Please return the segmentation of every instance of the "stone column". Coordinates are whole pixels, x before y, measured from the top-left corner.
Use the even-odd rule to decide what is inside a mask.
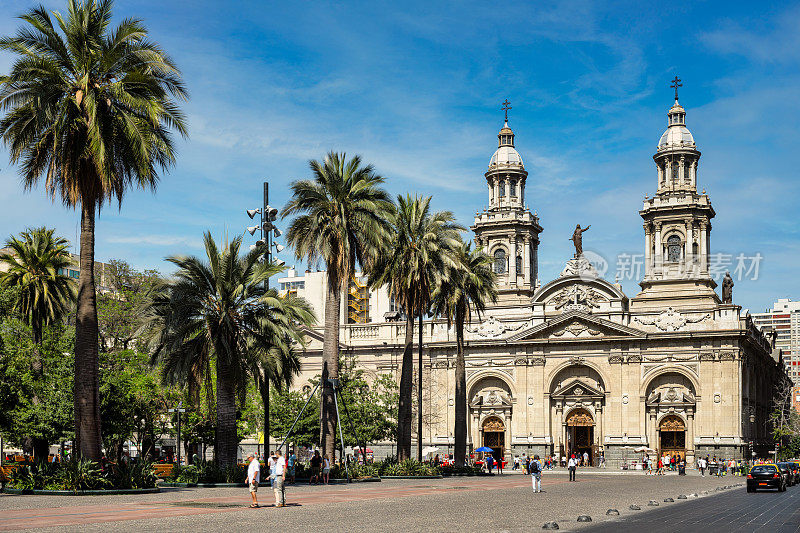
[[[663,262],[662,256],[663,248],[661,236],[661,222],[657,222],[654,224],[655,230],[655,253],[654,268],[654,272],[661,273]]]
[[[708,254],[707,231],[707,222],[700,222],[700,251],[701,273],[705,274],[708,273]]]
[[[529,285],[533,285],[531,281],[530,262],[530,238],[527,236],[525,236],[523,242],[523,251],[522,258],[523,262],[524,284]]]
[[[519,193],[520,203],[524,208],[525,202],[525,178],[521,178],[518,183],[520,188]]]
[[[698,163],[699,161],[695,159],[690,166],[691,171],[690,180],[691,178],[691,183],[690,183],[693,190],[696,190],[696,176]]]
[[[694,463],[694,448],[694,411],[690,408],[687,412],[686,445],[687,465]],[[691,454],[691,461],[689,458]]]
[[[509,284],[515,286],[517,285],[516,258],[517,254],[517,247],[516,236],[512,236],[509,242],[508,272],[509,276]]]
[[[648,422],[647,433],[648,446],[654,449],[658,449],[658,444],[656,436],[656,430],[657,411],[651,409],[648,413]]]
[[[681,156],[678,169],[678,182],[679,188],[683,188],[685,185],[685,157]]]
[[[652,235],[651,230],[649,224],[644,224],[645,240],[645,278],[650,278],[652,274],[652,259],[651,255],[652,245]]]
[[[685,231],[684,254],[683,262],[684,272],[686,273],[690,272],[691,267],[692,263],[692,223],[690,219],[685,222]]]
[[[499,178],[494,178],[493,180],[494,198],[494,205],[499,207],[500,203],[499,190]]]
[[[664,179],[664,167],[661,162],[657,162],[658,176],[658,189],[660,189],[663,187]]]
[[[595,405],[596,427],[597,434],[595,435],[595,439],[598,444],[598,449],[604,446],[604,439],[603,410],[602,406],[599,402]],[[595,467],[597,464],[597,458],[593,458],[595,462]]]

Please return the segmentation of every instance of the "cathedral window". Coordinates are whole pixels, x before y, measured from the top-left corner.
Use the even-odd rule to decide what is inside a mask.
[[[509,190],[510,188],[510,195],[511,197],[515,197],[517,196],[516,191],[516,182],[514,181],[510,181]]]
[[[681,258],[681,238],[677,235],[671,235],[667,240],[667,257],[669,262],[679,262]]]
[[[676,162],[671,165],[672,169],[672,178],[673,182],[677,182],[679,173],[679,166]]]
[[[499,195],[501,198],[505,196],[505,181],[501,180],[499,184]]]
[[[505,274],[506,270],[506,255],[505,250],[501,249],[497,249],[494,253],[494,270],[496,274]]]
[[[522,275],[523,273],[522,262],[522,258],[519,254],[518,256],[517,254],[515,263],[516,265],[516,271],[517,275]]]

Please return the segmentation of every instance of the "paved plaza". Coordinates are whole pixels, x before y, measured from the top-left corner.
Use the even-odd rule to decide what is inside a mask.
[[[529,476],[508,473],[501,476],[408,480],[385,480],[379,483],[321,486],[292,486],[287,489],[288,508],[272,508],[272,493],[267,486],[259,489],[260,502],[269,506],[248,510],[249,497],[245,488],[214,488],[166,489],[160,494],[129,496],[66,497],[0,495],[0,530],[104,531],[231,531],[249,527],[296,531],[538,531],[546,521],[557,521],[561,531],[601,527],[604,521],[615,519],[613,529],[642,530],[652,515],[654,524],[664,524],[664,520],[680,521],[682,531],[704,524],[707,517],[727,513],[733,516],[739,507],[758,501],[761,505],[800,503],[800,488],[790,488],[786,494],[746,494],[743,486],[721,491],[716,488],[743,483],[740,477],[701,477],[697,475],[648,477],[640,474],[580,471],[577,482],[569,483],[566,472],[546,472],[543,478],[544,493],[532,494]],[[593,523],[578,524],[578,515],[590,515]],[[608,508],[619,509],[620,517],[606,517]],[[721,503],[716,500],[732,497],[732,503]],[[640,505],[641,511],[629,510],[631,505]],[[682,494],[690,495],[686,501],[676,498]],[[648,505],[651,499],[659,502],[658,507]],[[675,499],[675,503],[664,503],[667,497]]]

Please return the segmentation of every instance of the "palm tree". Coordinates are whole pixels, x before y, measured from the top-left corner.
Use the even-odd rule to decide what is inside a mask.
[[[315,160],[308,162],[314,179],[294,181],[291,186],[293,196],[283,210],[283,216],[298,215],[291,223],[287,232],[287,242],[294,247],[297,258],[311,263],[322,260],[327,268],[327,288],[324,313],[325,317],[323,348],[323,378],[338,379],[340,310],[341,297],[359,264],[367,270],[387,238],[393,209],[390,198],[380,186],[384,180],[375,173],[371,165],[362,166],[360,157],[356,156],[348,160],[345,154],[329,152],[322,163]],[[324,379],[321,408],[321,446],[324,453],[333,458],[335,441],[335,411],[333,390]]]
[[[478,316],[485,310],[487,301],[497,301],[496,276],[492,268],[492,259],[480,249],[471,249],[470,245],[462,242],[456,250],[456,265],[446,270],[445,275],[440,278],[432,299],[432,307],[436,313],[447,318],[448,327],[455,323],[457,353],[455,371],[455,402],[454,453],[456,466],[464,466],[466,459],[467,425],[467,400],[464,349],[464,330],[465,322],[471,319],[471,310],[474,309]]]
[[[237,396],[242,397],[253,368],[260,365],[271,367],[275,351],[289,353],[291,341],[302,342],[301,326],[310,327],[315,319],[309,305],[302,299],[283,300],[281,310],[274,303],[278,298],[275,289],[265,289],[265,281],[284,270],[275,263],[261,263],[260,258],[264,253],[263,245],[240,258],[241,237],[235,238],[220,250],[208,231],[204,240],[208,263],[196,257],[176,256],[167,259],[178,267],[173,281],[169,282],[153,301],[144,317],[144,328],[149,329],[154,360],[163,363],[162,372],[167,379],[181,383],[191,380],[208,379],[213,363],[216,376],[216,413],[217,421],[215,448],[217,461],[223,465],[235,463],[237,454]]]
[[[40,351],[44,326],[61,321],[69,312],[75,297],[72,280],[66,274],[66,269],[72,264],[66,239],[54,236],[54,230],[41,227],[23,231],[18,238],[13,236],[6,241],[7,251],[0,253],[0,263],[5,265],[6,271],[0,273],[0,286],[15,289],[14,309],[25,318],[31,327],[34,346],[31,361],[31,367],[36,377],[41,378],[43,374],[43,368]],[[35,437],[26,447],[32,444],[36,458],[47,457],[49,442]],[[38,404],[38,397],[33,397],[32,401]]]
[[[28,24],[13,36],[0,39],[0,48],[18,56],[8,75],[0,76],[0,105],[7,113],[0,122],[0,132],[9,151],[12,164],[20,164],[25,190],[31,189],[44,178],[46,193],[70,207],[81,207],[80,267],[76,320],[74,396],[77,453],[94,460],[100,460],[101,437],[99,393],[98,328],[94,274],[95,216],[102,206],[115,200],[120,207],[125,193],[132,186],[153,190],[159,178],[158,170],[168,168],[176,161],[170,129],[186,135],[185,119],[173,99],[187,96],[178,70],[164,51],[147,38],[147,30],[138,19],[126,19],[111,30],[112,4],[110,0],[68,0],[68,15],[51,14],[43,7],[34,8],[20,18]]]
[[[419,333],[420,381],[418,390],[421,394],[422,316],[428,309],[436,280],[446,268],[455,265],[452,252],[460,241],[459,231],[464,229],[454,222],[454,215],[448,211],[430,213],[430,197],[423,198],[400,195],[398,199],[397,210],[394,222],[394,238],[385,242],[385,250],[377,259],[370,278],[370,286],[386,286],[389,294],[402,308],[406,316],[405,346],[403,354],[399,395],[397,438],[399,460],[411,458],[413,365],[413,325],[415,316],[419,318]],[[422,406],[418,404],[418,414],[421,418]],[[418,438],[421,442],[421,428],[418,428]]]
[[[0,253],[0,263],[5,264],[6,271],[0,273],[0,286],[17,289],[15,309],[26,318],[31,327],[34,344],[41,345],[44,326],[58,322],[68,313],[74,298],[74,290],[71,279],[66,274],[66,269],[72,264],[66,239],[54,236],[54,230],[41,227],[24,231],[18,237],[11,236],[6,242],[7,251]],[[36,351],[33,366],[37,373],[41,372],[41,362]]]

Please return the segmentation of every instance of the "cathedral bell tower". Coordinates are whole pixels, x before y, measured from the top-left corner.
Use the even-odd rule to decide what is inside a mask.
[[[475,241],[493,260],[493,267],[498,279],[498,300],[494,307],[518,307],[527,311],[530,305],[530,299],[538,283],[538,257],[539,233],[543,232],[536,215],[531,213],[525,205],[525,186],[528,173],[525,169],[520,155],[515,148],[515,136],[508,124],[509,101],[505,100],[502,108],[505,112],[505,122],[498,135],[498,147],[492,156],[485,177],[487,182],[489,199],[488,207],[476,213],[474,227]]]
[[[639,285],[644,290],[631,301],[644,305],[691,307],[713,306],[718,300],[714,290],[716,284],[709,274],[711,219],[716,215],[705,190],[697,194],[697,171],[700,155],[692,135],[685,125],[686,112],[677,99],[681,80],[676,77],[672,82],[675,93],[675,102],[668,112],[668,127],[659,140],[657,150],[653,157],[657,170],[657,189],[654,196],[645,198],[643,209],[639,212],[644,221],[645,244],[644,257],[644,278]]]

